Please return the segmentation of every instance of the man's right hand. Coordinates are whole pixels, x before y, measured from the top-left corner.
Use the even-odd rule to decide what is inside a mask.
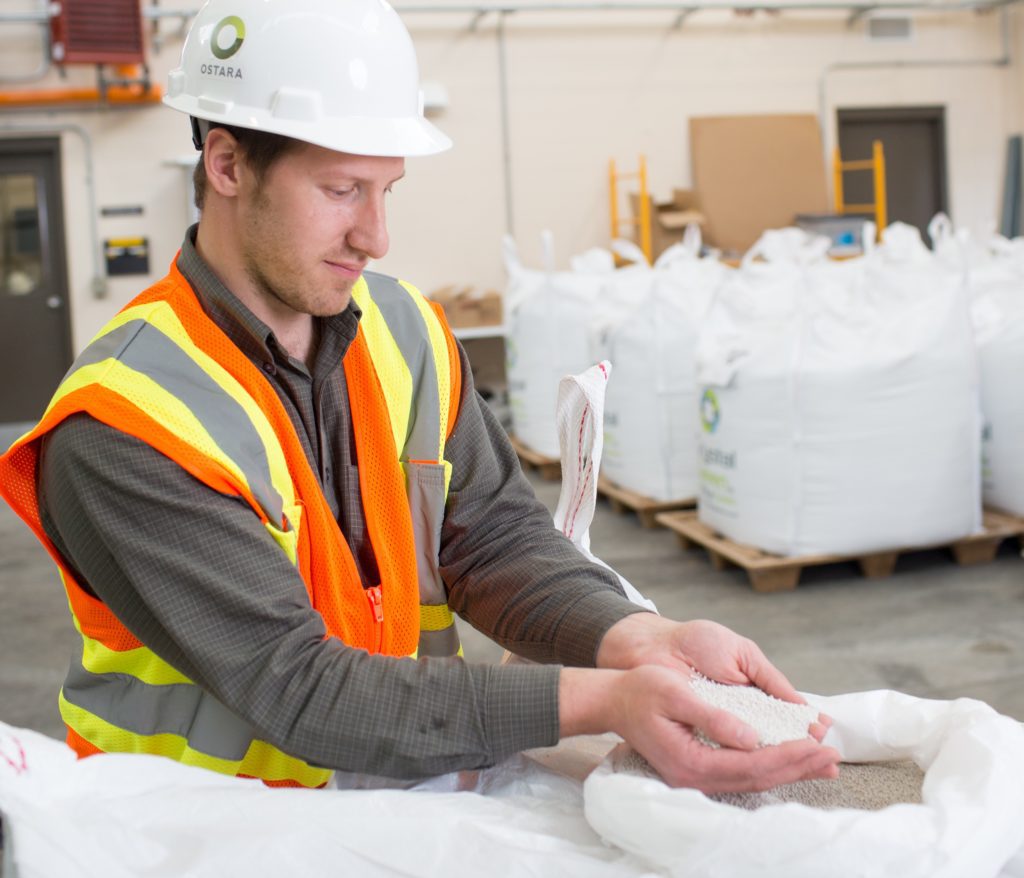
[[[731,714],[707,704],[691,688],[688,677],[678,671],[655,665],[646,665],[626,671],[562,668],[559,689],[560,736],[616,732],[641,754],[670,786],[695,788],[706,793],[767,790],[780,785],[807,779],[837,778],[840,753],[809,737],[805,740],[758,748],[756,731]],[[722,745],[720,749],[710,748],[696,738],[695,729]]]

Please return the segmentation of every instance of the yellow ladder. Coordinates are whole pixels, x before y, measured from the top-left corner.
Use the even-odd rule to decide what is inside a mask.
[[[867,213],[874,214],[877,233],[880,236],[887,223],[886,169],[883,145],[880,140],[874,140],[872,148],[872,158],[863,160],[842,161],[839,148],[835,148],[833,161],[835,204],[835,212],[839,214]],[[874,202],[870,204],[845,204],[843,181],[844,173],[852,171],[869,171],[873,173]]]
[[[639,228],[639,245],[649,263],[652,261],[651,206],[648,190],[647,173],[645,156],[640,155],[637,172],[618,172],[614,158],[609,161],[610,228],[612,240],[619,238],[623,224]],[[639,179],[639,218],[624,219],[619,216],[619,181],[626,179]]]

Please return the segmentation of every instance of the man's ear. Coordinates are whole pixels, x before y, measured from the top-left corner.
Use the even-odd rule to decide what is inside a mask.
[[[219,194],[226,197],[234,197],[238,195],[242,155],[238,142],[230,132],[223,128],[218,127],[210,130],[206,137],[203,154],[208,185]]]

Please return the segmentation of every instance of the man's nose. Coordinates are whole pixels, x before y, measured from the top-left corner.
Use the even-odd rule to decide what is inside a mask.
[[[372,259],[380,259],[387,253],[389,246],[389,238],[386,222],[386,209],[384,193],[368,195],[360,205],[360,209],[354,225],[347,236],[349,245]]]

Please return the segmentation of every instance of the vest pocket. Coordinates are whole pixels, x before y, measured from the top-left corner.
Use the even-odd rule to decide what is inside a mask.
[[[455,655],[461,651],[452,615],[448,609],[446,591],[439,572],[439,559],[441,532],[445,509],[448,465],[443,462],[437,463],[403,461],[414,536],[420,599],[421,626],[418,655],[423,656]]]

